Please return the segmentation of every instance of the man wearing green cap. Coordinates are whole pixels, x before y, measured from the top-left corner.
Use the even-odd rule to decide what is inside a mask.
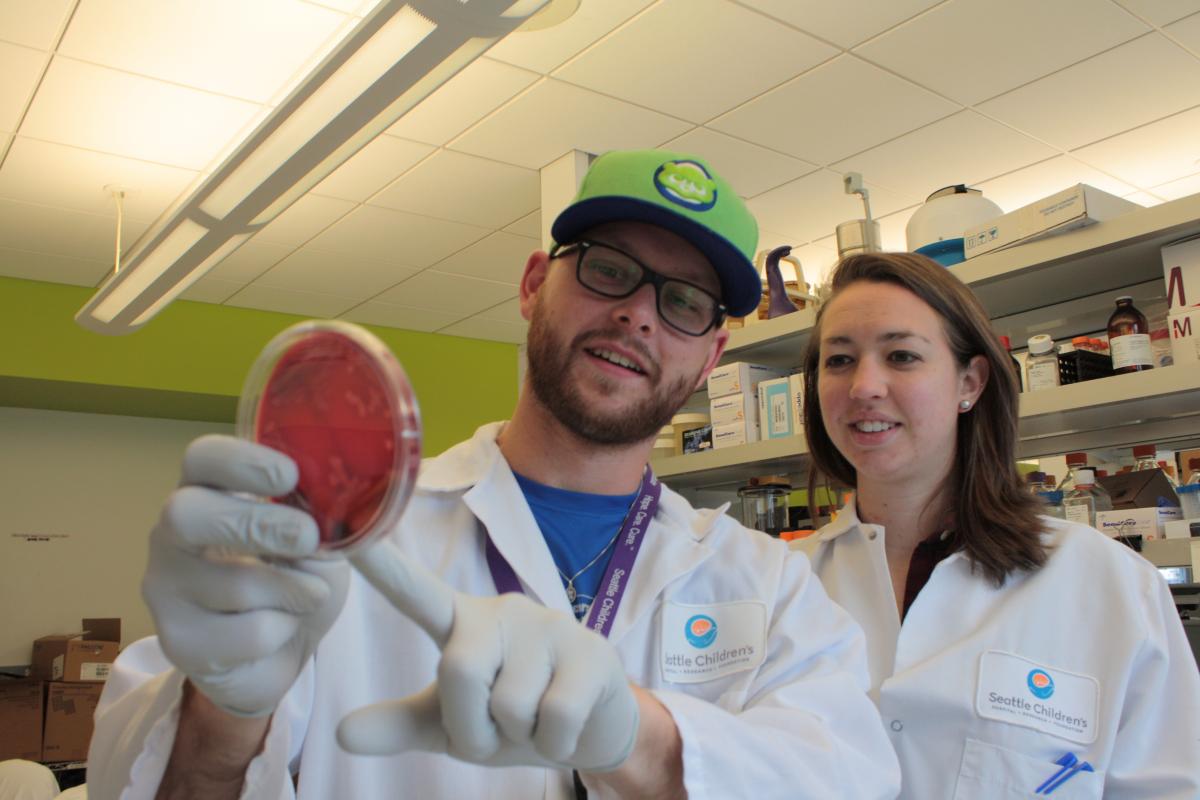
[[[868,698],[864,639],[849,617],[829,601],[803,556],[713,510],[699,510],[657,482],[646,464],[657,433],[717,363],[728,337],[721,320],[753,311],[762,291],[751,259],[757,240],[756,223],[734,191],[700,158],[659,151],[612,152],[595,160],[572,204],[553,223],[554,248],[529,256],[520,287],[521,311],[530,321],[527,378],[511,421],[482,427],[473,438],[424,463],[412,501],[396,530],[345,562],[312,559],[317,537],[311,518],[296,509],[247,499],[288,493],[298,474],[290,459],[260,446],[224,437],[201,438],[185,455],[183,487],[169,499],[153,536],[144,590],[160,635],[131,645],[119,659],[98,713],[88,782],[97,797],[383,798],[761,797],[884,798],[899,792],[899,769],[875,707]],[[220,574],[206,555],[217,542],[248,554]],[[200,631],[221,630],[220,642],[199,641]]]

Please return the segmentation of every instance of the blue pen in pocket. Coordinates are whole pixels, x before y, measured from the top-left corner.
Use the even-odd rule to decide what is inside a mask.
[[[1068,752],[1053,762],[1061,767],[1034,790],[1034,794],[1040,794],[1077,763],[1078,759],[1076,755],[1072,752]]]
[[[1050,794],[1079,772],[1094,772],[1094,768],[1086,761],[1077,763],[1068,769],[1061,777],[1046,788],[1043,794],[1048,795]]]

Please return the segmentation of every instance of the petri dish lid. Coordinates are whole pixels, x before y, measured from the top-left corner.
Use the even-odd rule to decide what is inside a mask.
[[[339,321],[307,321],[287,328],[268,343],[248,373],[238,405],[236,434],[290,455],[300,469],[297,487],[287,495],[271,499],[309,512],[318,525],[322,551],[347,551],[379,537],[398,521],[414,488],[421,458],[421,422],[415,394],[398,360],[378,338],[359,326]]]

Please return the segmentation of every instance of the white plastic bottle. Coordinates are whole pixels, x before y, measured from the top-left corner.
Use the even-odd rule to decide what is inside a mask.
[[[1052,338],[1046,334],[1038,334],[1028,339],[1028,357],[1026,362],[1028,390],[1033,391],[1057,387],[1061,384],[1061,378],[1058,359],[1058,351]]]
[[[1075,474],[1075,487],[1065,494],[1063,501],[1065,518],[1070,521],[1095,527],[1097,511],[1113,510],[1111,498],[1105,490],[1095,483],[1094,471],[1089,469],[1078,469]]]

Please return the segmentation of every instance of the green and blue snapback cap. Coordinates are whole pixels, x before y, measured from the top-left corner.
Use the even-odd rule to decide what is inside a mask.
[[[550,231],[555,243],[569,244],[596,226],[617,221],[645,222],[671,231],[693,244],[710,262],[718,275],[725,305],[733,316],[745,316],[756,309],[761,299],[761,280],[753,260],[758,241],[757,222],[736,192],[699,157],[661,150],[611,151],[593,161],[573,202],[557,216]]]

